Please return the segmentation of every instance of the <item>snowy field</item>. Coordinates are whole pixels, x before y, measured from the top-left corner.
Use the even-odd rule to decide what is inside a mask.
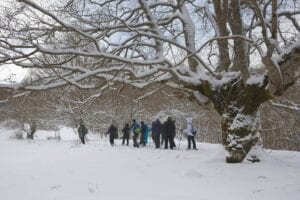
[[[182,142],[180,150],[156,150],[152,146],[138,149],[120,145],[121,141],[117,141],[117,146],[113,147],[96,137],[89,134],[89,140],[87,145],[80,145],[71,129],[62,129],[62,141],[47,140],[45,136],[54,135],[49,132],[38,132],[36,140],[32,141],[9,139],[9,135],[12,131],[0,128],[0,200],[7,200],[148,200],[229,200],[300,200],[300,152],[293,152],[264,150],[259,153],[263,162],[253,164],[247,161],[240,164],[225,164],[224,159],[224,151],[220,145],[198,143],[199,151],[185,151],[186,144]]]

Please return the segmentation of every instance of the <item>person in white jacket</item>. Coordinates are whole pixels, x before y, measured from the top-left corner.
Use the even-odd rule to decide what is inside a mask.
[[[187,117],[189,118],[186,118],[187,123],[187,127],[184,131],[187,136],[188,142],[188,148],[186,149],[191,149],[191,142],[193,145],[193,149],[196,150],[197,150],[195,139],[196,131],[193,126],[192,121],[193,120],[192,117]]]

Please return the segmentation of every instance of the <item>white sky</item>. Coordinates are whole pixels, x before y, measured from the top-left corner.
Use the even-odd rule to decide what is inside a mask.
[[[20,67],[13,65],[1,65],[0,68],[0,83],[19,82],[26,76],[28,71],[27,69],[23,69]],[[11,5],[12,0],[0,0],[0,13],[2,9],[7,6]]]

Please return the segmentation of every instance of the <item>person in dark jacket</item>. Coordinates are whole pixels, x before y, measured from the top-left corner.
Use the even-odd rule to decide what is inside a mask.
[[[161,123],[159,119],[158,119],[154,122],[152,122],[152,138],[155,144],[156,149],[157,148],[160,148],[160,139],[162,132],[162,128],[163,128]]]
[[[176,147],[174,140],[176,134],[176,130],[175,123],[172,119],[171,117],[168,117],[167,121],[165,122],[163,126],[164,136],[165,149],[168,149],[168,142],[170,145],[170,149],[174,149],[172,148]]]
[[[78,129],[79,138],[80,138],[82,144],[85,144],[85,137],[88,132],[88,130],[85,126],[84,123],[81,123]]]
[[[138,148],[139,146],[138,142],[137,141],[138,136],[141,130],[140,126],[139,125],[136,121],[137,120],[133,119],[132,124],[130,128],[130,129],[133,133],[133,146]]]
[[[129,144],[130,132],[130,128],[128,123],[126,123],[125,126],[122,131],[123,132],[123,136],[122,145],[126,144],[125,143],[125,139],[127,142],[127,147]]]
[[[114,138],[115,140],[118,136],[118,131],[116,127],[116,125],[115,127],[112,123],[111,126],[109,128],[107,133],[105,134],[109,134],[109,140],[111,145],[114,146]]]
[[[145,146],[146,146],[146,142],[145,138],[147,130],[148,129],[145,123],[143,122],[145,121],[141,121],[141,132],[140,141],[140,145]]]

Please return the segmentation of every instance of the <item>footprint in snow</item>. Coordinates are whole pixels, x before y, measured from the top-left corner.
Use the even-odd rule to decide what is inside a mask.
[[[51,186],[51,190],[58,189],[62,187],[61,185],[53,185],[55,186]]]
[[[89,185],[88,189],[90,193],[95,193],[96,191],[97,189],[98,191],[98,184],[90,186]]]
[[[266,179],[268,177],[263,176],[259,176],[256,178],[262,179]]]
[[[255,190],[252,192],[253,194],[263,192],[265,190],[261,189],[256,189],[258,190]]]
[[[201,173],[195,170],[188,170],[190,171],[186,171],[184,174],[185,177],[194,178],[202,178],[203,176]]]

